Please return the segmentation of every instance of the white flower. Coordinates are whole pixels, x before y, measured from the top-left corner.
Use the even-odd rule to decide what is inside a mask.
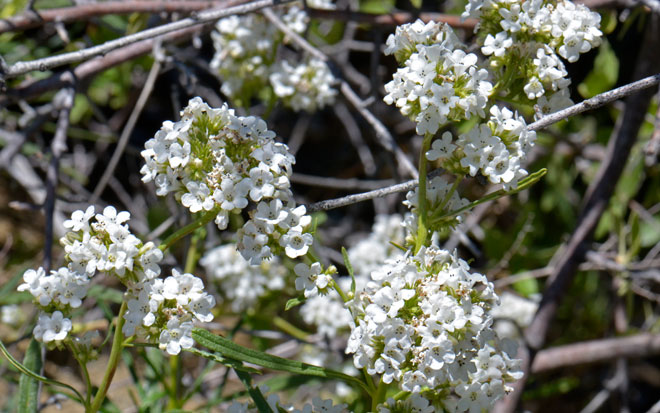
[[[151,326],[155,321],[155,315],[152,311],[152,307],[149,298],[149,293],[146,289],[140,292],[139,296],[129,299],[127,303],[127,311],[124,316],[125,322],[122,331],[126,337],[134,335],[137,327],[144,326]]]
[[[89,231],[89,221],[94,215],[94,206],[92,205],[87,208],[84,212],[81,210],[77,210],[73,212],[70,220],[64,221],[63,226],[68,229],[75,232],[82,230]]]
[[[215,200],[224,210],[231,211],[235,209],[242,209],[246,207],[248,203],[246,197],[252,185],[251,181],[248,177],[238,182],[235,182],[231,179],[223,179],[219,191],[217,188],[213,195]]]
[[[162,331],[159,338],[159,347],[171,355],[176,355],[180,353],[181,349],[187,349],[192,347],[194,343],[191,333],[192,333],[193,323],[189,321],[181,322],[177,317],[170,319],[167,323],[167,328]]]
[[[295,258],[305,255],[313,242],[313,238],[311,234],[307,233],[302,233],[300,229],[293,228],[281,237],[279,241],[279,245],[285,248],[285,252],[288,257]]]
[[[208,322],[212,321],[214,317],[211,311],[215,305],[215,301],[214,297],[208,294],[201,294],[191,299],[188,306],[195,317],[200,321],[204,322]]]
[[[104,224],[105,229],[116,225],[120,225],[129,220],[130,218],[130,213],[126,211],[122,211],[118,213],[113,206],[109,206],[103,209],[103,214],[96,214],[96,219],[99,223]]]
[[[54,341],[61,341],[65,339],[72,327],[72,324],[70,319],[63,317],[62,312],[56,311],[50,316],[46,313],[40,313],[38,320],[33,332],[35,339],[44,343],[48,343]]]
[[[188,208],[192,213],[196,213],[202,210],[206,210],[207,211],[212,209],[214,205],[213,199],[210,195],[210,191],[206,184],[193,181],[186,182],[186,188],[188,192],[182,195],[181,200],[182,205]]]
[[[331,279],[327,274],[321,274],[322,268],[320,263],[315,262],[310,266],[303,263],[299,263],[294,267],[294,271],[297,276],[295,284],[297,290],[303,290],[305,297],[311,297],[317,295],[320,288],[322,290],[326,288]]]
[[[492,54],[497,57],[503,56],[507,48],[512,47],[513,41],[506,32],[501,32],[494,36],[489,33],[484,41],[484,45],[481,49],[482,53],[487,56]]]
[[[160,275],[161,270],[158,263],[163,259],[163,255],[162,251],[153,244],[153,242],[149,242],[143,246],[144,252],[140,256],[139,261],[143,271],[147,279],[152,279]]]
[[[204,267],[209,280],[215,280],[232,311],[239,313],[253,307],[258,301],[262,297],[273,291],[279,291],[285,287],[284,277],[288,271],[281,263],[277,257],[261,262],[257,265],[251,265],[237,252],[236,245],[230,244],[217,247],[206,252],[200,260],[200,264]]]
[[[428,160],[433,161],[440,159],[445,159],[450,157],[456,148],[457,146],[452,143],[452,134],[449,132],[444,132],[441,139],[437,139],[432,142],[431,149],[425,153]]]

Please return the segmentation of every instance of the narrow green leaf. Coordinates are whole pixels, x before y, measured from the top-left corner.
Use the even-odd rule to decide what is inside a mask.
[[[18,411],[22,413],[34,412],[38,411],[39,384],[37,380],[27,375],[21,375],[19,382],[19,396]],[[29,370],[38,372],[41,371],[42,366],[41,347],[39,342],[32,338],[24,357],[23,364]]]
[[[515,194],[530,187],[541,179],[547,172],[547,168],[543,168],[521,180],[518,184],[517,188],[507,191],[501,189],[484,196],[484,197],[456,210],[438,216],[434,216],[431,221],[432,224],[436,224],[444,220],[450,219],[483,203],[497,199],[506,196]]]
[[[258,387],[254,387],[252,384],[252,380],[249,374],[239,370],[235,370],[236,374],[243,383],[254,402],[257,408],[260,413],[273,413],[265,398]]]
[[[9,362],[13,366],[23,374],[47,384],[55,386],[64,387],[72,391],[75,395],[63,393],[68,397],[80,403],[83,403],[84,398],[76,389],[69,385],[55,380],[49,379],[34,372],[26,367],[12,356],[4,345],[4,344],[0,339],[0,352]]]
[[[291,299],[289,299],[285,305],[285,311],[287,311],[304,303],[305,303],[306,299],[303,294],[299,296]]]
[[[202,357],[207,359],[232,368],[237,371],[243,371],[249,373],[257,374],[261,374],[261,372],[254,368],[245,366],[241,363],[235,360],[226,358],[216,354],[211,353],[191,347],[191,348],[183,350]]]
[[[640,227],[639,222],[639,217],[637,213],[633,212],[630,219],[631,221],[631,243],[627,254],[629,259],[634,258],[638,253],[640,249],[641,245]]]
[[[286,359],[255,350],[246,348],[237,344],[232,341],[203,329],[195,328],[192,332],[193,339],[201,345],[219,353],[225,357],[241,361],[258,365],[269,369],[310,376],[322,377],[328,379],[335,379],[360,386],[369,394],[372,393],[365,383],[354,377],[335,371],[321,367],[311,365],[297,361]]]
[[[350,262],[348,254],[346,249],[342,246],[341,250],[344,262],[352,281],[351,284],[351,291],[355,296],[356,286],[356,282],[354,272],[354,270]]]

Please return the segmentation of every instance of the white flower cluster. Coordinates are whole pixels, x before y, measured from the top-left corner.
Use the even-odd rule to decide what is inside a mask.
[[[460,197],[452,184],[449,183],[445,177],[437,176],[427,181],[427,192],[426,197],[428,201],[428,209],[438,216],[444,213],[455,211],[469,204],[468,200]],[[403,224],[408,235],[406,239],[408,244],[414,243],[413,238],[417,232],[418,227],[419,188],[417,186],[414,190],[410,191],[406,194],[406,200],[402,203],[407,206],[411,212],[405,216]],[[455,226],[461,222],[462,218],[460,215],[436,226],[435,220],[430,220],[428,223],[430,230],[435,232],[445,228]]]
[[[406,24],[397,28],[396,32],[388,38],[385,53],[395,55],[402,66],[393,76],[393,80],[385,85],[386,95],[383,100],[388,104],[394,104],[400,108],[401,113],[415,121],[418,134],[435,134],[442,125],[448,122],[469,119],[474,115],[484,117],[484,110],[493,89],[492,85],[488,80],[488,71],[477,66],[478,57],[472,53],[466,53],[448,25],[434,22],[424,23],[419,20],[414,23]]]
[[[405,239],[405,232],[403,220],[400,215],[395,214],[391,215],[377,215],[371,233],[366,237],[347,250],[349,260],[353,268],[356,284],[356,293],[362,291],[368,282],[370,273],[380,267],[385,260],[403,256],[403,251],[392,244],[404,245]],[[316,326],[318,333],[331,338],[337,337],[340,331],[348,331],[352,321],[352,316],[341,299],[337,294],[310,296],[301,307],[300,313],[305,323]],[[351,281],[350,277],[341,277],[337,281],[343,291],[350,291]]]
[[[213,317],[210,312],[215,303],[213,298],[204,292],[202,281],[190,274],[180,274],[173,269],[173,275],[164,280],[157,278],[161,272],[159,264],[163,257],[162,251],[151,242],[144,244],[131,232],[127,223],[131,215],[126,211],[118,212],[111,206],[105,208],[101,214],[94,214],[94,207],[90,206],[84,211],[74,211],[70,219],[64,222],[64,227],[70,230],[60,241],[64,247],[67,265],[47,275],[43,269],[28,270],[23,274],[24,283],[18,287],[18,291],[29,291],[42,310],[33,333],[36,339],[47,343],[65,340],[72,327],[71,320],[64,316],[80,306],[87,293],[92,279],[97,271],[116,276],[127,288],[126,296],[128,311],[124,314],[125,322],[122,332],[127,336],[137,333],[160,343],[171,354],[177,354],[182,347],[190,347],[192,343],[190,320],[194,317],[201,321],[210,321]]]
[[[469,0],[462,17],[476,17],[481,19],[479,30],[484,38],[482,50],[483,55],[491,56],[491,66],[503,68],[500,73],[501,77],[508,76],[511,84],[524,85],[522,91],[531,102],[537,103],[541,114],[547,114],[564,108],[572,104],[567,88],[570,84],[565,67],[559,56],[572,63],[577,61],[581,53],[585,53],[600,45],[602,33],[599,29],[601,19],[599,13],[591,12],[585,5],[579,5],[567,0],[560,1],[536,0],[521,2],[517,0]]]
[[[273,393],[266,396],[266,401],[273,412],[308,413],[348,413],[347,404],[341,404],[335,405],[331,399],[324,400],[319,397],[314,397],[311,403],[307,403],[300,409],[295,408],[293,405],[284,403],[277,394]],[[257,407],[253,407],[247,402],[233,402],[226,411],[229,413],[256,413],[261,411]],[[264,384],[258,387],[262,393],[267,393],[269,389]]]
[[[432,142],[432,147],[426,154],[427,159],[440,162],[442,166],[452,171],[473,176],[479,173],[487,177],[492,184],[503,184],[504,188],[516,187],[519,180],[525,177],[529,173],[521,167],[523,158],[533,145],[536,139],[536,132],[527,130],[524,118],[504,107],[492,106],[490,111],[491,116],[487,123],[482,123],[476,126],[469,132],[460,135],[454,143],[451,132],[444,132],[442,137]]]
[[[227,227],[230,213],[239,213],[248,206],[249,200],[257,203],[256,208],[250,211],[250,218],[239,231],[238,249],[250,263],[256,264],[281,252],[292,258],[305,255],[313,241],[312,235],[306,232],[312,219],[306,213],[305,206],[296,206],[290,187],[289,178],[295,159],[288,151],[287,146],[274,141],[275,134],[267,129],[266,123],[258,117],[239,117],[225,105],[220,108],[211,108],[198,97],[192,99],[181,114],[181,120],[175,123],[166,121],[155,137],[146,142],[142,155],[146,162],[141,171],[144,182],[154,181],[157,187],[157,194],[162,196],[173,191],[176,198],[193,213],[212,210],[216,216],[215,221],[220,230]]]
[[[204,322],[210,322],[213,318],[211,311],[215,305],[214,297],[205,292],[202,280],[191,274],[179,272],[173,268],[172,275],[164,279],[157,278],[130,285],[126,295],[128,309],[124,317],[126,321],[121,331],[127,336],[136,335],[149,341],[158,341],[159,347],[172,355],[180,354],[181,349],[191,348],[194,343],[192,337],[193,320]]]
[[[491,308],[498,302],[492,286],[482,274],[471,273],[467,263],[449,252],[432,247],[423,247],[417,255],[389,261],[379,270],[371,274],[372,282],[349,304],[357,320],[348,342],[346,353],[353,353],[355,368],[366,368],[370,375],[380,375],[385,383],[397,382],[402,390],[420,394],[430,400],[439,409],[455,412],[488,410],[494,402],[509,390],[507,384],[521,377],[517,361],[510,358],[512,347],[506,352],[500,348],[510,343],[500,341],[492,328]]]
[[[210,64],[222,81],[221,91],[242,106],[248,105],[252,97],[260,94],[265,87],[270,87],[275,95],[283,100],[284,104],[296,111],[305,110],[312,112],[334,102],[336,91],[331,87],[337,82],[324,61],[310,57],[301,62],[290,59],[277,62],[279,46],[287,42],[283,34],[264,17],[258,14],[250,14],[242,16],[232,16],[219,20],[216,25],[216,30],[211,34],[216,52]],[[307,14],[299,4],[272,9],[292,31],[298,34],[304,34],[309,21]],[[306,3],[312,7],[329,9],[334,7],[330,1],[320,0]]]
[[[23,275],[24,283],[18,286],[18,291],[29,291],[43,311],[40,315],[34,331],[35,337],[46,342],[63,340],[71,328],[71,320],[62,317],[73,309],[80,307],[87,294],[91,280],[97,271],[105,272],[116,276],[123,282],[140,277],[151,270],[149,262],[156,253],[156,262],[162,257],[162,253],[151,243],[145,245],[131,233],[125,222],[131,217],[127,211],[117,213],[115,208],[110,206],[105,208],[102,214],[95,214],[94,207],[90,206],[85,211],[79,210],[74,212],[69,220],[64,221],[64,227],[70,230],[61,240],[66,252],[67,265],[47,274],[43,268],[27,270]]]
[[[274,291],[281,291],[285,286],[285,278],[288,272],[277,257],[264,261],[257,265],[250,265],[238,252],[234,243],[217,247],[206,252],[199,262],[204,268],[209,279],[215,280],[219,286],[225,299],[233,312],[239,313],[254,308],[259,299]]]
[[[356,277],[356,280],[361,278],[368,279],[370,273],[380,267],[385,260],[400,257],[405,253],[402,250],[394,245],[405,246],[405,234],[404,219],[398,214],[387,215],[383,214],[378,214],[375,218],[371,233],[365,238],[361,240],[347,250],[348,256]]]
[[[24,314],[21,310],[19,306],[15,304],[8,304],[10,305],[5,305],[0,308],[0,321],[4,324],[16,327],[22,323],[24,318]]]
[[[295,63],[285,60],[280,61],[273,65],[269,77],[270,83],[276,96],[282,99],[283,103],[295,111],[303,111],[313,112],[333,103],[337,92],[332,86],[336,83],[336,79],[325,62],[315,58],[307,57],[303,62]]]

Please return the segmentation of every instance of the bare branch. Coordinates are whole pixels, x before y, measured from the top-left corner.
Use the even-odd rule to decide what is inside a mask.
[[[75,92],[73,75],[69,71],[70,85],[58,93],[55,98],[55,105],[59,107],[59,112],[57,125],[54,137],[51,144],[51,159],[47,170],[46,187],[46,197],[44,205],[44,210],[46,221],[45,232],[44,255],[44,261],[43,266],[46,272],[49,273],[52,265],[52,246],[54,229],[55,194],[58,182],[59,166],[59,161],[62,154],[67,148],[66,141],[71,109],[73,105]]]
[[[67,23],[88,19],[92,17],[101,16],[109,14],[150,13],[195,12],[216,7],[229,7],[248,2],[245,0],[201,1],[188,1],[179,0],[165,1],[151,1],[138,0],[134,1],[112,1],[84,4],[74,6],[41,10],[31,10],[19,15],[0,20],[0,33],[30,29],[52,22]]]
[[[545,128],[553,124],[586,111],[598,108],[612,102],[640,91],[654,86],[660,84],[660,73],[646,77],[642,79],[609,91],[595,96],[570,107],[546,116],[528,126],[529,130],[537,130]]]
[[[371,180],[347,179],[343,179],[328,177],[315,176],[298,173],[293,173],[290,180],[296,184],[322,187],[345,190],[371,190],[380,189],[387,185],[394,185],[394,180]]]
[[[633,336],[590,341],[555,347],[540,351],[533,361],[531,371],[537,373],[577,365],[612,361],[617,358],[639,358],[652,356],[660,353],[660,335],[646,333]]]
[[[122,155],[139,117],[152,91],[160,70],[161,64],[160,60],[156,59],[153,64],[150,70],[142,90],[118,141],[114,152],[101,178],[95,188],[90,200],[90,204],[94,204],[105,188],[113,174],[116,167]]]
[[[279,4],[287,3],[294,0],[258,0],[253,2],[238,6],[203,11],[194,16],[129,35],[95,46],[81,50],[26,62],[18,62],[8,67],[5,74],[6,78],[15,77],[35,70],[44,71],[56,67],[88,59],[140,41],[150,39],[178,30],[216,21],[221,18],[233,15],[244,14]]]
[[[79,82],[107,69],[140,56],[151,52],[156,42],[156,39],[149,39],[132,44],[110,52],[104,56],[83,63],[77,66],[73,71],[75,77]],[[39,95],[49,91],[61,88],[66,86],[66,81],[63,73],[58,73],[46,79],[31,81],[17,88],[7,90],[5,95],[0,97],[0,107],[6,106],[10,98],[20,98],[25,99]],[[164,42],[182,41],[200,30],[198,27],[191,27],[170,33],[159,38]]]
[[[463,20],[460,16],[437,13],[420,13],[419,15],[406,12],[398,12],[379,15],[345,10],[330,10],[309,8],[307,10],[312,18],[335,20],[348,21],[372,24],[372,25],[395,26],[414,21],[418,18],[425,22],[433,21],[446,23],[455,28],[472,29],[476,26],[477,20],[470,18]]]

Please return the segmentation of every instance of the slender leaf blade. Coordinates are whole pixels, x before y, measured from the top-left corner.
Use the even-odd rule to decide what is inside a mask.
[[[354,377],[335,371],[321,367],[308,364],[293,360],[286,359],[241,346],[221,336],[212,333],[203,329],[195,328],[192,332],[192,336],[195,341],[203,346],[219,353],[223,356],[229,358],[258,365],[269,369],[310,376],[314,376],[329,379],[337,379],[349,383],[358,385],[368,392],[371,392],[365,383]]]
[[[39,382],[34,378],[24,374],[19,378],[19,393],[18,412],[23,413],[35,413],[38,411],[39,399]],[[40,372],[43,364],[41,354],[41,344],[33,337],[29,344],[23,360],[23,364],[28,370]]]

